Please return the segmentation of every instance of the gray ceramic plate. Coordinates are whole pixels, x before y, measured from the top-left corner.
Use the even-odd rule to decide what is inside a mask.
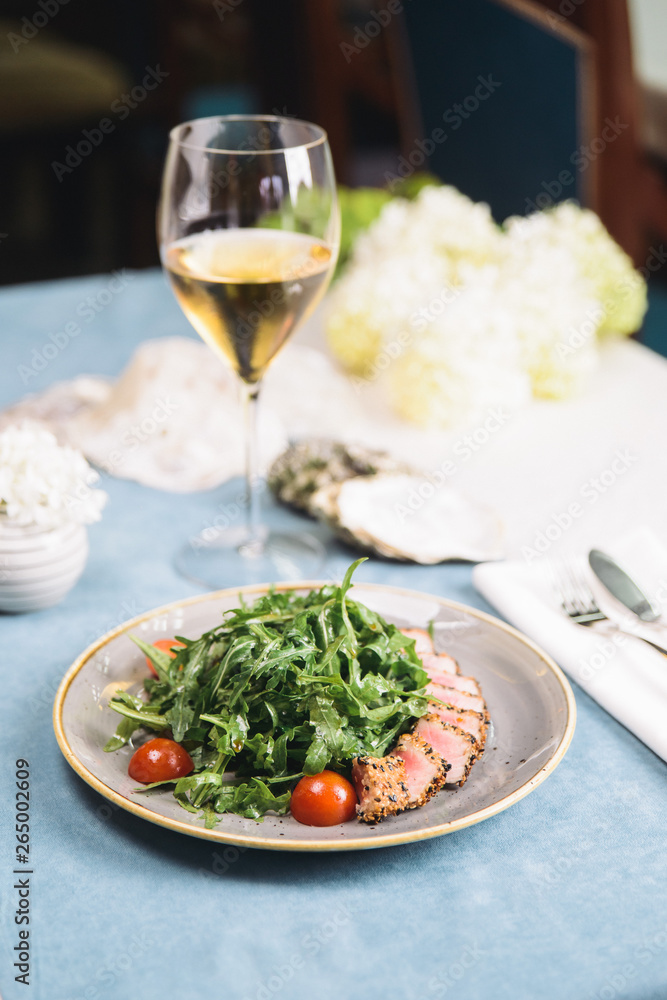
[[[126,773],[132,746],[108,755],[101,749],[116,728],[119,716],[107,707],[109,699],[118,687],[138,691],[146,674],[145,658],[127,636],[131,631],[149,642],[178,634],[194,638],[221,622],[221,612],[237,606],[240,591],[248,602],[266,592],[267,586],[251,586],[204,595],[148,612],[111,631],[88,648],[71,667],[59,687],[54,706],[54,726],[58,743],[68,762],[87,783],[118,806],[152,822],[191,835],[230,844],[277,850],[340,850],[389,846],[441,835],[479,822],[509,807],[538,786],[559,764],[572,738],[575,722],[575,702],[570,686],[557,665],[531,641],[506,624],[479,611],[441,598],[393,587],[371,584],[355,586],[350,594],[399,626],[425,627],[433,619],[437,649],[446,650],[458,659],[463,673],[476,676],[482,686],[492,721],[483,758],[475,764],[464,788],[439,792],[426,806],[389,819],[373,827],[354,822],[330,828],[313,828],[300,825],[290,817],[266,817],[262,823],[227,814],[213,830],[206,830],[201,819],[184,811],[167,790],[134,793],[135,784]],[[321,583],[281,584],[276,589],[312,589]]]

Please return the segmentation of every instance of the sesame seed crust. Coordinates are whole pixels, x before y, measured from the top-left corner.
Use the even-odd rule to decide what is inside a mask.
[[[353,779],[360,802],[357,811],[358,818],[363,822],[374,823],[392,815],[396,815],[408,808],[409,796],[406,780],[405,766],[402,760],[392,757],[376,758],[369,756],[361,756],[354,759],[352,770]]]
[[[472,735],[466,732],[459,727],[451,724],[442,722],[437,715],[427,714],[424,718],[429,721],[435,721],[446,730],[454,732],[468,743],[470,744],[471,750],[470,756],[465,766],[464,774],[460,781],[454,783],[461,787],[465,782],[475,761],[481,756],[481,749],[477,741]]]
[[[409,802],[408,808],[417,808],[422,806],[445,785],[447,772],[452,768],[441,755],[437,753],[431,745],[418,735],[413,733],[400,736],[393,754],[400,751],[412,749],[424,755],[434,766],[434,772],[428,785],[414,798]]]

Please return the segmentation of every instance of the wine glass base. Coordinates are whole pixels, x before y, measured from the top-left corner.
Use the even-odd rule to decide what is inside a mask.
[[[238,585],[318,578],[325,563],[326,551],[319,539],[306,533],[272,532],[257,541],[248,542],[244,529],[212,531],[208,529],[196,537],[176,555],[176,568],[185,577],[209,589],[215,590]]]

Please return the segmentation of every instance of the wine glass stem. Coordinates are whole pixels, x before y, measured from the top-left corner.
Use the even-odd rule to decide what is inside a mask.
[[[259,394],[260,388],[259,383],[249,384],[244,382],[244,406],[246,459],[245,464],[247,495],[246,526],[247,530],[247,538],[243,548],[254,549],[259,553],[263,546],[263,536],[260,524],[260,492],[258,438],[258,427],[257,423]]]

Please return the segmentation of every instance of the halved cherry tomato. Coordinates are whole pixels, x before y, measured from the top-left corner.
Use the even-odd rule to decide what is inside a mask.
[[[167,653],[173,658],[175,658],[177,654],[176,650],[180,648],[185,648],[185,644],[178,641],[172,638],[165,638],[155,641],[152,645],[163,652]],[[146,657],[147,664],[153,676],[158,677],[158,675],[151,661]]]
[[[188,774],[193,770],[194,764],[189,754],[180,744],[170,739],[162,738],[154,738],[145,743],[136,750],[129,763],[128,770],[129,776],[135,780],[145,784],[157,781],[179,778]]]
[[[356,815],[357,796],[351,783],[336,772],[326,770],[318,774],[301,778],[291,795],[290,808],[293,817],[301,824],[313,826],[327,826],[336,825],[351,820]]]

